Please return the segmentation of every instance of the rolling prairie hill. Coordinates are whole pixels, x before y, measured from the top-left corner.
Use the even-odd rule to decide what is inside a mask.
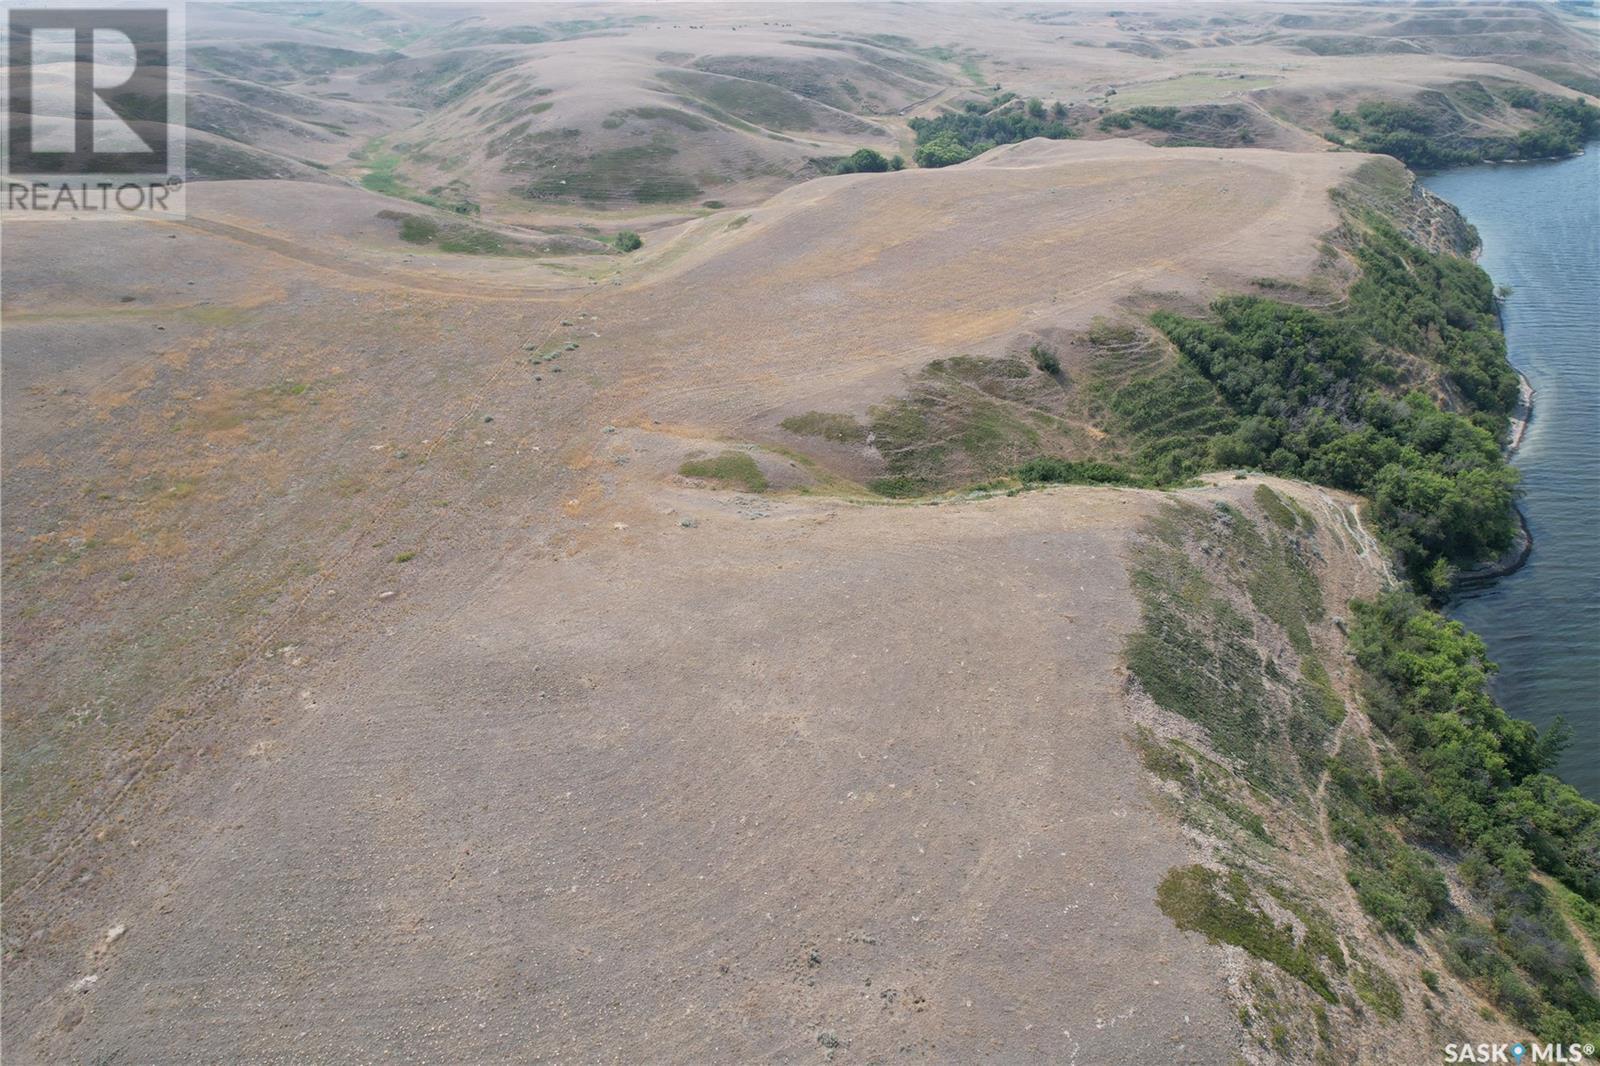
[[[566,223],[585,213],[682,217],[706,202],[750,205],[788,186],[832,172],[839,159],[862,147],[911,158],[914,139],[906,121],[976,105],[1003,90],[1068,106],[1078,136],[1106,137],[1099,119],[1138,108],[1175,108],[1178,116],[1158,129],[1135,123],[1109,133],[1171,143],[1329,151],[1330,114],[1370,99],[1425,103],[1453,139],[1516,134],[1534,121],[1490,92],[1515,85],[1560,95],[1593,92],[1594,28],[1563,8],[1482,4],[1460,9],[1432,6],[1260,5],[1199,15],[1182,6],[1139,8],[942,6],[923,12],[910,36],[894,5],[856,5],[843,25],[827,9],[784,11],[679,5],[668,11],[629,5],[272,5],[195,5],[190,14],[190,115],[194,177],[358,182],[389,196],[523,224]]]
[[[1304,986],[1243,952],[1179,930],[1156,906],[1162,878],[1218,846],[1173,819],[1139,752],[1140,725],[1207,751],[1193,729],[1150,712],[1121,665],[1143,609],[1129,577],[1149,528],[1172,508],[1230,507],[1265,522],[1253,480],[1176,493],[1081,488],[928,507],[891,504],[861,488],[885,457],[783,427],[796,412],[871,409],[939,359],[1003,359],[1030,338],[1084,331],[1147,306],[1192,307],[1263,272],[1312,284],[1329,271],[1318,238],[1338,221],[1330,189],[1351,183],[1365,156],[1031,141],[945,171],[831,177],[656,231],[641,253],[529,257],[451,254],[400,239],[385,196],[288,181],[197,185],[186,223],[71,230],[24,224],[7,229],[5,468],[7,614],[6,1043],[19,1061],[196,1053],[354,1060],[379,1049],[490,1058],[509,1047],[582,1057],[1008,1056],[1099,1061],[1133,1050],[1198,1063],[1261,1046],[1231,1004],[1280,1002],[1282,1038],[1348,1048],[1436,1037],[1341,1006],[1316,1015]],[[1323,914],[1314,800],[1279,809],[1245,793],[1205,801],[1267,818],[1265,832],[1308,842],[1260,858],[1302,921],[1337,930],[1366,967],[1417,1000],[1403,962],[1344,904]],[[1319,523],[1308,550],[1331,605],[1387,579],[1346,498],[1281,484]],[[1337,627],[1315,629],[1331,677],[1345,678]],[[1463,988],[1432,1016],[1445,1028],[1474,999]]]
[[[1355,890],[1335,765],[1379,766],[1394,750],[1367,712],[1346,607],[1397,582],[1356,498],[1299,482],[1224,472],[1168,490],[1106,486],[1021,490],[1009,476],[1027,458],[1110,462],[1212,429],[1222,401],[1150,322],[1239,292],[1337,310],[1360,273],[1351,228],[1370,215],[1439,254],[1469,251],[1471,230],[1393,159],[1338,149],[1320,134],[1334,107],[1358,106],[1363,76],[1393,101],[1436,91],[1473,132],[1524,128],[1503,86],[1558,92],[1583,67],[1584,23],[1557,8],[1305,5],[1115,9],[932,6],[908,30],[903,5],[805,6],[191,5],[191,216],[178,223],[7,226],[3,258],[4,386],[4,1042],[15,1062],[484,1060],[1284,1062],[1423,1060],[1451,1039],[1512,1039],[1513,1026],[1430,940],[1385,933]],[[990,101],[997,88],[1072,106],[1077,138],[1003,145],[950,168],[836,175],[833,159],[863,146],[912,157],[911,120]],[[1203,145],[1146,125],[1101,130],[1099,119],[1130,107],[1172,108],[1217,134]],[[1441,856],[1451,907],[1477,914],[1453,858]],[[1469,117],[1476,81],[1502,94]]]

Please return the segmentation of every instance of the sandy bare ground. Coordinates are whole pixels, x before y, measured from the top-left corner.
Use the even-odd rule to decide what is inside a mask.
[[[6,918],[6,1047],[15,1061],[417,1060],[875,1058],[1217,1062],[1238,1044],[1216,953],[1157,914],[1153,885],[1187,851],[1140,791],[1120,698],[1119,641],[1137,619],[1121,561],[1130,534],[1159,496],[1081,489],[927,508],[715,494],[671,477],[685,451],[845,393],[891,394],[901,371],[945,355],[996,350],[1031,323],[1081,322],[1139,292],[1200,298],[1246,276],[1303,274],[1330,219],[1325,189],[1361,157],[1155,149],[1124,144],[1025,145],[956,171],[826,180],[785,193],[733,230],[727,213],[664,232],[645,255],[561,290],[533,263],[517,300],[504,264],[416,263],[356,229],[304,252],[288,237],[320,208],[356,227],[361,213],[274,194],[254,219],[238,186],[185,227],[10,228],[6,240],[5,493],[8,804]]]
[[[954,354],[996,354],[1023,330],[1086,325],[1096,314],[1116,314],[1119,301],[1141,294],[1171,294],[1202,302],[1215,292],[1243,289],[1253,277],[1306,277],[1318,259],[1316,237],[1335,224],[1327,190],[1367,157],[1244,150],[1156,149],[1138,142],[1035,142],[1005,148],[954,170],[826,178],[781,193],[731,233],[718,218],[691,225],[679,239],[686,248],[605,304],[617,328],[608,343],[626,353],[627,374],[652,417],[728,426],[768,420],[832,392],[861,399],[863,382]]]
[[[836,1035],[842,1060],[1007,1058],[1094,1062],[1147,1053],[1174,1061],[1215,1062],[1234,1042],[1212,953],[1159,918],[1150,889],[1184,849],[1141,794],[1117,699],[1118,640],[1134,620],[1118,553],[1130,520],[1155,502],[1132,494],[1075,491],[930,509],[773,503],[759,520],[728,501],[685,496],[573,557],[507,566],[453,611],[408,605],[376,647],[321,669],[303,691],[303,720],[217,783],[152,880],[118,908],[133,932],[114,945],[89,996],[53,995],[28,1019],[44,1031],[40,1043],[12,1043],[42,1057],[210,1058],[439,1061],[807,1059]]]

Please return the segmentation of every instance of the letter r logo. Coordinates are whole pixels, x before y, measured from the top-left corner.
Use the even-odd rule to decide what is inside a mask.
[[[7,171],[28,174],[122,174],[166,172],[168,165],[170,83],[168,13],[164,8],[86,8],[12,9],[8,13],[9,112]]]

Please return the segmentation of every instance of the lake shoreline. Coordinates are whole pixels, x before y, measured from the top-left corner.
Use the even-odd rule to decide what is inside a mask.
[[[1553,770],[1589,798],[1600,798],[1600,673],[1594,666],[1600,646],[1600,579],[1592,563],[1600,548],[1600,446],[1592,429],[1600,415],[1600,314],[1594,298],[1600,282],[1600,156],[1592,143],[1585,154],[1551,162],[1465,167],[1422,177],[1425,189],[1456,207],[1478,232],[1480,244],[1471,257],[1490,274],[1497,291],[1513,293],[1496,307],[1520,390],[1501,442],[1521,475],[1516,544],[1501,559],[1458,575],[1444,612],[1483,639],[1498,667],[1490,688],[1509,713],[1544,728],[1563,715],[1573,723],[1573,740]]]
[[[1532,556],[1534,541],[1526,515],[1520,505],[1514,503],[1512,507],[1518,526],[1511,546],[1497,559],[1458,573],[1451,582],[1449,594],[1452,603],[1463,593],[1480,591],[1522,569]],[[1509,416],[1506,441],[1502,449],[1507,462],[1511,461],[1523,442],[1533,417],[1535,391],[1526,373],[1512,365],[1519,384],[1518,400]],[[1496,313],[1503,337],[1505,333],[1505,321],[1497,298]],[[1481,252],[1481,244],[1472,257],[1475,262]]]
[[[1510,416],[1508,431],[1508,439],[1504,450],[1508,459],[1515,455],[1525,437],[1533,416],[1535,391],[1528,377],[1519,369],[1512,367],[1519,380],[1519,398]]]

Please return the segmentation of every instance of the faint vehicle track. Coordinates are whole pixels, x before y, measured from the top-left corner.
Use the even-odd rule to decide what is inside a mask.
[[[211,219],[192,216],[173,225],[250,245],[290,259],[347,276],[391,286],[479,299],[508,299],[525,300],[546,293],[564,290],[529,285],[525,287],[461,280],[385,269],[345,256],[319,251],[300,242],[276,237],[243,227]],[[593,287],[586,284],[569,286],[565,291],[580,291]]]

